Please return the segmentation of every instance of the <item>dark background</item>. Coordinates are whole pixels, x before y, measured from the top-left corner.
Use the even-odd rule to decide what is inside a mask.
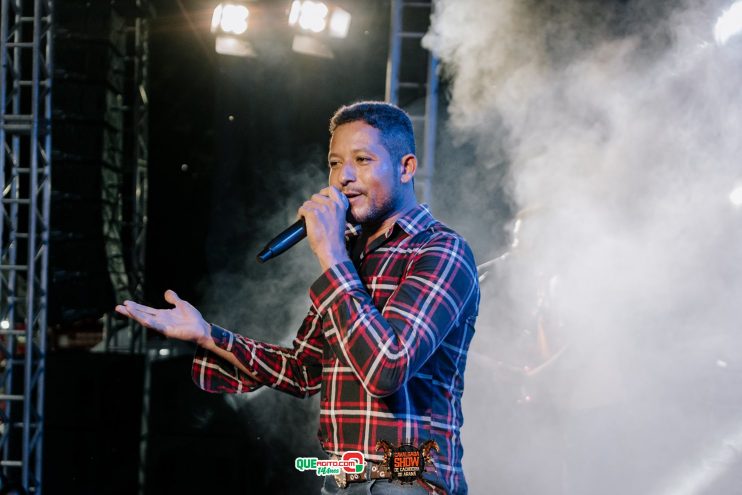
[[[339,106],[363,99],[384,100],[389,30],[390,1],[336,1],[354,16],[348,38],[332,44],[335,59],[321,59],[291,52],[284,11],[291,2],[255,2],[251,9],[250,32],[259,57],[247,59],[216,55],[209,27],[215,2],[200,0],[156,0],[150,29],[149,194],[144,303],[163,308],[162,292],[170,288],[199,308],[207,319],[258,338],[286,344],[306,308],[306,288],[320,272],[305,245],[264,266],[256,264],[253,258],[262,245],[292,220],[302,201],[325,185],[329,117]],[[318,403],[265,391],[247,399],[208,394],[195,387],[190,376],[192,346],[164,343],[173,353],[152,363],[148,380],[150,403],[144,404],[145,357],[56,348],[47,357],[44,486],[46,493],[134,494],[143,482],[144,493],[317,493],[322,479],[293,469],[295,456],[323,456],[316,438]],[[54,274],[65,264],[77,266],[52,287],[50,312],[55,332],[98,324],[117,302],[110,284],[100,229],[100,174],[96,160],[69,161],[64,154],[55,161],[55,183],[61,188],[86,188],[85,197],[72,204],[61,194],[51,214],[56,228],[87,229],[89,237],[71,241],[62,236],[51,253]],[[458,168],[438,165],[433,213],[466,235],[473,234],[471,224],[457,221],[472,214],[492,225],[504,202],[476,178],[472,150],[441,137],[438,144],[439,163],[456,162]],[[96,3],[75,1],[58,8],[60,24],[105,37],[110,10],[122,10],[126,2]],[[91,79],[103,78],[107,52],[83,40],[66,41],[60,28],[60,63]],[[55,146],[76,154],[84,141],[91,143],[90,157],[100,148],[103,119],[83,119],[77,127],[55,124]],[[68,78],[57,82],[58,108],[65,106],[68,116],[83,102],[101,105],[100,81],[82,89]],[[424,93],[408,93],[399,101],[402,107],[421,106]],[[481,259],[493,250],[488,242],[472,246]],[[500,233],[493,227],[477,237],[494,240]],[[407,62],[403,75],[426,68]],[[441,117],[445,117],[445,80],[441,92]],[[142,420],[146,428],[146,443],[140,444]],[[424,30],[428,20],[424,17],[415,20]],[[69,92],[72,85],[79,91],[70,100]]]
[[[265,34],[267,39],[256,44],[260,55],[252,60],[217,55],[213,49],[213,38],[208,31],[213,6],[211,2],[192,2],[189,12],[197,30],[190,29],[176,2],[158,2],[158,17],[152,25],[152,56],[150,168],[151,201],[147,259],[148,297],[157,301],[166,288],[190,292],[197,302],[200,294],[191,290],[212,273],[231,268],[235,246],[243,246],[254,239],[256,226],[268,212],[284,206],[281,199],[294,193],[292,176],[315,175],[324,179],[328,119],[337,106],[360,99],[384,99],[389,2],[345,2],[345,7],[354,13],[352,30],[345,42],[334,44],[336,59],[325,60],[291,52],[286,29],[282,25]],[[255,17],[271,15],[283,20],[282,9],[288,2],[267,2]]]

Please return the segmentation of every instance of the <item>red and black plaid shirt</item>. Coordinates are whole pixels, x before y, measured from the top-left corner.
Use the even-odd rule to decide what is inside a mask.
[[[362,451],[368,460],[382,460],[382,456],[375,448],[376,442],[383,439],[395,445],[435,440],[441,449],[438,455],[433,454],[439,479],[450,494],[464,494],[467,490],[461,464],[463,451],[459,437],[462,423],[461,401],[468,346],[473,335],[479,300],[478,274],[471,250],[463,238],[433,218],[425,205],[419,205],[402,215],[388,233],[379,237],[354,260],[334,265],[318,278],[310,288],[311,307],[290,348],[259,342],[212,325],[212,336],[218,347],[234,354],[256,377],[251,377],[211,352],[198,348],[193,363],[193,377],[196,384],[206,391],[235,393],[251,391],[265,385],[303,398],[320,392],[321,404],[319,438],[326,452],[338,454],[352,450]],[[359,231],[347,231],[349,252],[353,253]]]

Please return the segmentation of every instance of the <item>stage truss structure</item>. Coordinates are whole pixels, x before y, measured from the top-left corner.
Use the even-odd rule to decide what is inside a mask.
[[[0,222],[0,362],[0,448],[2,455],[0,466],[6,479],[21,486],[29,493],[41,494],[44,387],[44,364],[46,351],[49,225],[51,188],[51,110],[52,70],[52,0],[2,0],[0,14],[0,139],[3,147],[0,157],[0,183],[2,214]]]
[[[385,97],[387,101],[406,108],[410,114],[417,138],[417,147],[420,158],[415,182],[418,197],[423,203],[431,204],[433,200],[432,186],[435,167],[435,149],[437,133],[438,105],[438,89],[439,83],[438,70],[439,60],[422,46],[422,39],[427,31],[430,19],[434,12],[434,1],[391,0],[390,35],[389,53],[387,63],[386,92]],[[409,98],[405,98],[405,92],[414,96],[424,93],[424,106],[421,108],[413,106],[408,108]],[[405,63],[402,67],[403,52],[405,56]],[[420,19],[429,20],[421,24]],[[425,70],[415,70],[423,66]]]
[[[144,275],[146,242],[148,187],[149,105],[148,93],[149,79],[149,23],[153,14],[148,0],[137,0],[135,15],[127,20],[126,54],[124,72],[130,77],[122,110],[130,115],[130,138],[127,142],[126,155],[122,157],[127,164],[124,176],[131,181],[128,198],[129,204],[120,204],[119,185],[115,177],[106,202],[117,206],[105,215],[104,223],[109,254],[109,271],[118,303],[126,299],[143,300],[145,283]],[[104,350],[110,352],[145,353],[147,349],[146,330],[133,320],[120,318],[113,313],[108,313],[105,318],[104,333]],[[125,233],[130,239],[127,249],[122,249],[119,235]],[[130,212],[125,223],[122,214],[122,208]]]

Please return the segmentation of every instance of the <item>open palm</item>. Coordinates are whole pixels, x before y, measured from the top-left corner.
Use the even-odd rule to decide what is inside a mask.
[[[211,337],[209,325],[203,318],[200,312],[192,305],[186,301],[179,298],[173,290],[166,290],[164,299],[175,307],[170,309],[156,309],[130,301],[126,301],[121,305],[117,305],[115,309],[118,313],[133,319],[145,327],[153,329],[170,338],[194,342],[201,344]]]

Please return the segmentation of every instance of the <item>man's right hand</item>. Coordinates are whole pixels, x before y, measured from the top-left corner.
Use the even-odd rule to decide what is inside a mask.
[[[133,319],[145,327],[153,329],[170,338],[195,342],[208,350],[215,346],[210,334],[210,326],[203,318],[200,312],[188,302],[179,298],[173,290],[167,290],[164,295],[166,301],[175,306],[171,309],[156,309],[130,301],[124,301],[122,305],[117,305],[115,309],[118,313]]]

